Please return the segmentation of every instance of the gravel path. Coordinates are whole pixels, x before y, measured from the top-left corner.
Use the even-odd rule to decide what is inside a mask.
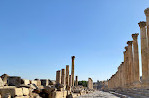
[[[95,91],[95,92],[84,95],[77,97],[78,98],[121,98],[114,95],[107,92],[99,91]]]

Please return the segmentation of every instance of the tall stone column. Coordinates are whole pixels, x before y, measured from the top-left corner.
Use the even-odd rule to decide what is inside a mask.
[[[123,71],[124,83],[124,87],[126,84],[126,63],[125,65],[126,61],[126,51],[122,52],[124,53],[124,60],[123,67]]]
[[[61,70],[57,70],[59,71],[56,71],[56,84],[61,84]]]
[[[119,87],[122,87],[122,65],[121,63],[118,69],[119,75]]]
[[[128,87],[130,83],[130,82],[129,78],[130,80],[129,76],[129,72],[128,59],[129,61],[128,56],[128,46],[126,46],[125,49],[126,49],[125,56],[125,70],[126,74],[125,72],[126,78],[126,86]]]
[[[76,76],[75,82],[75,86],[78,86],[78,76]]]
[[[72,86],[72,77],[73,76],[69,75],[69,86]]]
[[[148,46],[147,51],[148,55],[147,53],[148,63],[148,71],[149,69],[149,8],[148,8],[144,10],[144,12],[146,16],[146,20],[147,32],[147,48]],[[149,77],[149,72],[148,75]],[[144,29],[143,27],[142,29]],[[143,74],[143,73],[142,72],[142,74]]]
[[[66,65],[66,85],[69,86],[69,65]]]
[[[146,26],[146,22],[141,21],[141,22],[138,23],[140,28],[141,40],[141,52],[142,66],[142,82],[145,83],[148,81],[149,83],[149,72],[148,68],[149,70],[148,63],[148,59],[147,44],[147,39]]]
[[[121,67],[122,74],[121,75],[122,83],[122,87],[124,87],[125,78],[124,75],[124,62],[122,62]]]
[[[74,86],[74,62],[75,56],[72,56],[72,67],[71,71],[72,81],[72,86]]]
[[[128,46],[128,71],[130,84],[134,82],[134,73],[133,64],[133,60],[132,47],[132,42],[134,41],[129,41],[127,42]]]
[[[139,82],[140,84],[140,80],[139,67],[139,59],[138,46],[138,40],[137,39],[139,34],[137,33],[133,34],[132,33],[133,43],[133,59],[134,73],[134,84],[137,84],[135,85],[136,87]],[[138,84],[138,86],[139,86],[139,85]]]
[[[62,69],[61,81],[62,82],[60,83],[65,85],[65,69]]]

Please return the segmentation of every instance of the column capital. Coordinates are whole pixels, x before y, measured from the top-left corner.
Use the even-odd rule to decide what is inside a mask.
[[[70,57],[73,59],[76,57],[74,56]]]
[[[128,46],[129,45],[133,45],[132,44],[133,41],[127,41]]]
[[[146,26],[146,22],[144,21],[140,21],[138,24],[140,28],[142,28]]]
[[[144,11],[145,15],[148,16],[149,16],[149,8],[146,8]]]
[[[125,46],[125,51],[126,49],[125,53],[128,49],[128,46]]]
[[[134,33],[136,34],[132,34],[132,38],[135,39],[137,39],[138,35],[140,34],[138,33]]]

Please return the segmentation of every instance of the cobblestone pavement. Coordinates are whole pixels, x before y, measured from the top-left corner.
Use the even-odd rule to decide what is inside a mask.
[[[121,98],[114,95],[107,92],[99,91],[95,91],[95,92],[84,95],[77,97],[78,98]]]

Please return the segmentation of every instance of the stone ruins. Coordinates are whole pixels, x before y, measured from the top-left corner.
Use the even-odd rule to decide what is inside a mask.
[[[90,77],[88,83],[88,87],[89,88],[78,85],[78,76],[75,76],[74,78],[74,62],[75,56],[72,56],[72,61],[71,72],[71,76],[69,73],[69,65],[66,65],[66,69],[57,70],[56,73],[56,81],[47,79],[38,79],[30,80],[22,79],[21,77],[15,76],[10,76],[6,74],[4,74],[1,76],[0,77],[0,98],[73,98],[82,95],[92,92],[93,92],[93,82],[91,78]],[[75,77],[75,82],[74,80]]]
[[[113,75],[111,77],[108,81],[108,87],[109,91],[114,91],[115,93],[119,93],[128,95],[132,96],[136,98],[148,98],[149,96],[148,92],[149,86],[149,8],[146,8],[144,12],[146,16],[146,22],[144,21],[140,21],[138,24],[140,28],[141,47],[141,51],[142,69],[142,78],[140,78],[139,65],[139,59],[138,42],[138,37],[139,33],[132,34],[132,38],[133,40],[127,42],[128,46],[125,47],[124,56],[124,60],[120,65],[118,68],[117,72]]]

